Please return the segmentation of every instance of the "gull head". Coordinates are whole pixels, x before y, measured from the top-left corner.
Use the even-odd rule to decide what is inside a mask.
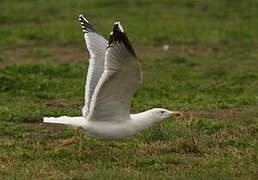
[[[173,118],[175,118],[182,117],[182,113],[177,111],[170,111],[166,109],[160,108],[155,108],[150,110],[152,113],[154,119],[155,117],[156,122],[157,120],[158,122],[172,117]]]

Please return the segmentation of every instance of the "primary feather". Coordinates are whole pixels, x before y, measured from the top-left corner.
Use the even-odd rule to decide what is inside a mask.
[[[82,111],[83,116],[87,117],[90,107],[90,105],[91,99],[95,90],[95,88],[104,70],[105,58],[105,53],[108,43],[108,41],[96,31],[96,29],[82,16],[84,15],[79,15],[79,21],[81,25],[82,30],[84,34],[84,38],[86,43],[86,46],[90,54],[88,71],[87,76],[87,78],[85,86],[85,103],[83,108]]]
[[[106,51],[105,60],[105,68],[104,72],[101,77],[97,86],[91,102],[90,107],[89,118],[92,120],[96,120],[101,121],[105,120],[110,121],[108,120],[124,121],[130,118],[130,101],[137,88],[140,84],[142,80],[141,69],[140,64],[130,43],[125,34],[121,29],[119,23],[115,23],[113,32],[110,36],[110,39],[108,47]]]

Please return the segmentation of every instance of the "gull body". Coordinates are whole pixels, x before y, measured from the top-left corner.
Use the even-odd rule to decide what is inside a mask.
[[[152,126],[155,123],[159,122],[172,116],[180,116],[180,112],[172,112],[165,109],[159,108],[155,108],[141,113],[131,114],[129,119],[125,120],[123,119],[120,121],[109,119],[100,121],[96,121],[88,120],[87,117],[82,116],[78,117],[73,117],[63,116],[55,118],[50,116],[50,118],[46,117],[44,118],[44,122],[49,123],[53,123],[64,124],[69,126],[78,127],[82,127],[83,131],[86,136],[98,139],[113,140],[120,140],[124,139]]]
[[[78,117],[70,117],[66,116],[56,117],[45,117],[42,122],[49,123],[54,123],[83,128],[86,135],[93,138],[111,140],[118,140],[126,138],[153,125],[153,124],[172,117],[180,116],[181,112],[171,111],[161,108],[154,108],[147,111],[135,114],[130,114],[130,102],[136,90],[142,81],[141,65],[136,56],[135,52],[128,39],[120,23],[118,22],[114,24],[114,28],[110,35],[109,41],[105,40],[85,18],[80,14],[79,19],[90,55],[89,65],[85,90],[85,104],[82,110],[82,116]]]

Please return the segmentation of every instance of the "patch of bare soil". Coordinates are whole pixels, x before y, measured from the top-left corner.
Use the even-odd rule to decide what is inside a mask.
[[[19,123],[15,126],[19,127],[34,128],[41,129],[39,130],[48,129],[54,131],[60,131],[65,129],[66,127],[67,126],[56,124],[48,124],[44,123],[28,122],[21,122],[23,123]]]
[[[37,130],[37,131],[29,133],[29,134],[25,136],[28,138],[37,138],[42,137],[43,133],[44,130],[48,130],[51,131],[51,136],[49,135],[47,135],[48,138],[53,139],[58,139],[58,137],[59,133],[67,128],[67,126],[59,124],[55,124],[39,123],[27,122],[23,122],[25,123],[19,123],[16,125],[17,127],[26,128],[32,128]],[[45,134],[44,136],[46,136]]]
[[[200,110],[193,110],[187,109],[189,110],[184,110],[185,118],[203,117],[220,120],[228,120],[230,119],[243,117],[250,118],[257,118],[258,116],[258,106],[256,105],[254,106],[250,106],[235,108],[223,109],[205,110],[206,111]]]
[[[172,45],[168,45],[164,44],[166,45],[153,46],[149,45],[139,45],[135,47],[136,51],[136,52],[139,56],[140,57],[147,57],[159,55],[163,55],[175,53],[176,54],[180,54],[192,56],[200,56],[213,55],[219,53],[219,50],[215,48],[201,46],[193,47],[186,46],[182,45],[183,46],[178,45],[176,46]]]
[[[32,50],[38,48],[29,46],[27,47],[12,49],[8,49],[3,51],[2,53],[7,55],[9,60],[0,62],[0,67],[2,67],[13,64],[22,64],[39,62],[44,61],[51,61],[55,63],[74,62],[80,62],[84,59],[82,58],[86,58],[89,56],[87,50],[83,51],[83,50],[77,47],[72,46],[70,47],[37,47],[47,49],[49,55],[46,56],[34,55],[36,57],[33,57],[33,55],[28,56],[27,54]]]
[[[80,110],[82,107],[84,103],[84,99],[83,98],[79,99],[73,99],[69,98],[71,99],[57,99],[45,100],[47,99],[43,100],[40,100],[40,103],[44,104],[49,107],[52,108],[66,108],[68,107],[69,109],[76,110]],[[67,105],[68,104],[70,105]]]
[[[88,60],[89,56],[87,49],[80,46],[66,46],[60,47],[52,46],[48,47],[40,46],[29,46],[20,48],[12,49],[7,49],[2,51],[1,53],[6,56],[8,60],[0,62],[0,67],[4,67],[13,64],[21,64],[37,62],[46,61],[51,61],[55,63],[76,62],[83,62]],[[180,46],[164,45],[155,46],[151,45],[136,45],[135,50],[138,57],[142,58],[154,56],[163,55],[174,53],[195,56],[201,56],[213,54],[218,53],[218,50],[213,48],[205,47],[197,46],[199,47]],[[27,54],[34,49],[40,49],[42,48],[50,53],[46,56],[42,55],[42,56],[36,54],[28,56]]]
[[[58,139],[59,132],[64,130],[68,127],[64,125],[54,124],[47,124],[43,123],[29,122],[23,122],[21,123],[17,123],[16,126],[20,128],[28,128],[35,129],[36,131],[24,134],[25,137],[28,138],[38,138],[43,137],[44,132],[42,131],[47,130],[51,131],[51,136],[49,135],[48,134],[47,138],[54,139]],[[1,135],[0,137],[0,141],[2,139],[7,139],[11,137],[11,135]],[[44,136],[46,136],[45,134]]]
[[[7,135],[2,135],[1,134],[0,139],[4,139],[10,137]]]

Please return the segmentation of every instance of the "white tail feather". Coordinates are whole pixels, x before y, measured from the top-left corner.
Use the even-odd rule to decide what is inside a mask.
[[[43,120],[44,123],[51,123],[62,124],[71,126],[78,127],[85,125],[86,121],[85,117],[74,117],[63,116],[59,117],[44,117]]]

